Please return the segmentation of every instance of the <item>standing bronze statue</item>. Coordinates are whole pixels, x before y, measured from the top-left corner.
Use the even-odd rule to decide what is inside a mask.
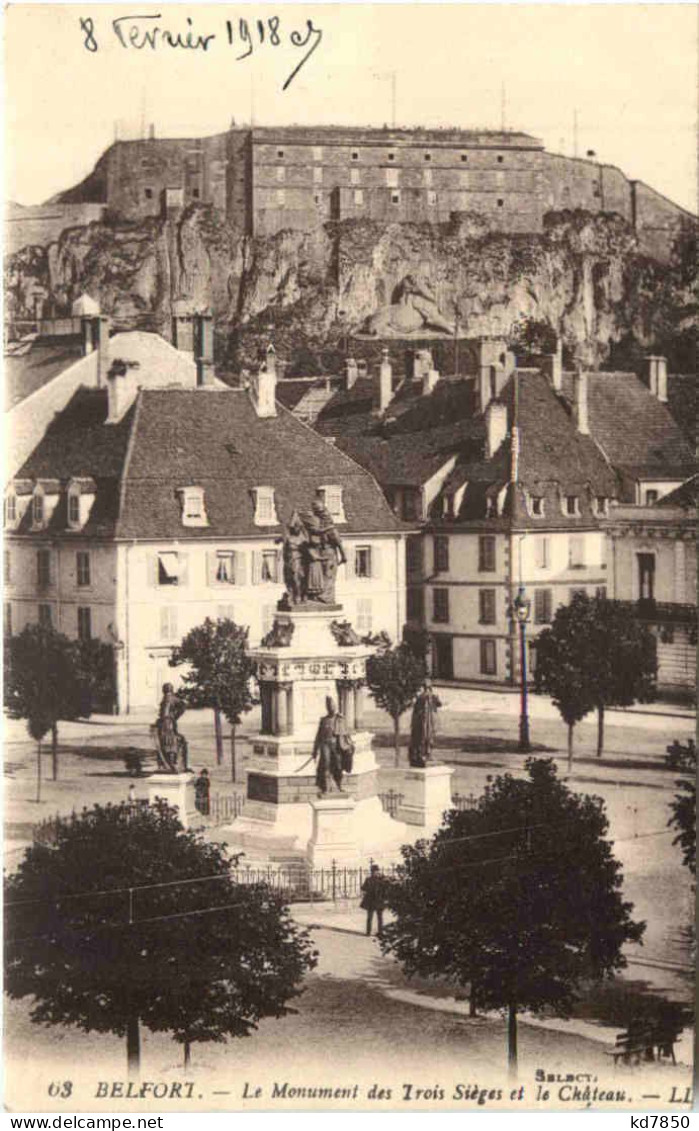
[[[335,701],[330,697],[326,697],[327,714],[320,719],[313,747],[312,758],[317,762],[316,771],[316,784],[320,795],[336,792],[342,792],[343,766],[348,748],[352,745],[344,717],[338,713]]]
[[[311,504],[311,509],[301,519],[295,511],[287,525],[283,541],[284,578],[286,593],[283,599],[283,607],[288,608],[310,601],[331,604],[335,604],[335,586],[338,566],[347,561],[344,549],[333,519],[319,496]]]
[[[409,763],[412,767],[423,768],[431,761],[436,729],[436,713],[441,704],[440,700],[433,692],[430,680],[426,679],[413,707],[409,748]]]
[[[180,697],[176,695],[172,684],[166,683],[162,687],[163,693],[154,729],[157,736],[157,750],[158,768],[163,772],[178,773],[188,770],[188,751],[186,739],[178,731],[177,722],[186,709]]]

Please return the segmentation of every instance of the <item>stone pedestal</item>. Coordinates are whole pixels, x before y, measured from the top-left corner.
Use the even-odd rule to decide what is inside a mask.
[[[187,827],[194,809],[194,774],[191,770],[181,773],[154,773],[147,778],[149,803],[153,804],[156,798],[161,798],[179,810],[179,818],[183,825]]]
[[[444,812],[452,807],[451,796],[451,778],[454,772],[453,768],[442,764],[436,764],[421,768],[406,767],[397,775],[394,788],[403,796],[397,808],[396,817],[407,824],[420,826],[433,831],[440,826]]]
[[[319,833],[315,807],[327,798],[319,799],[312,750],[320,719],[326,712],[326,697],[334,699],[355,745],[352,773],[344,775],[337,813],[344,814],[341,836],[338,815],[332,817],[334,843],[352,845],[367,856],[380,850],[398,855],[398,846],[405,841],[406,826],[383,811],[377,791],[378,766],[372,746],[372,735],[362,726],[362,702],[367,660],[373,649],[363,644],[341,644],[330,625],[343,619],[342,606],[303,605],[278,611],[267,642],[253,653],[257,666],[261,705],[261,730],[252,740],[245,768],[246,801],[243,813],[225,830],[231,843],[278,856],[306,858],[308,844],[318,844],[319,858],[323,856],[324,828]],[[328,796],[331,807],[337,805],[338,794]]]
[[[312,811],[313,827],[311,837],[308,842],[306,858],[310,869],[314,870],[331,867],[333,861],[342,866],[355,866],[359,863],[360,851],[355,837],[354,822],[355,801],[350,797],[338,793],[311,800],[310,805]]]

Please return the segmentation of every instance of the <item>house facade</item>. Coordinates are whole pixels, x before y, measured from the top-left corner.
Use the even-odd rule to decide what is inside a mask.
[[[342,613],[361,634],[386,630],[395,640],[405,621],[404,535],[372,476],[275,403],[275,369],[271,366],[246,390],[212,385],[150,387],[143,372],[138,387],[123,373],[103,389],[78,389],[7,487],[5,501],[5,632],[19,633],[27,622],[44,620],[72,638],[94,637],[114,645],[117,709],[122,712],[156,705],[163,681],[177,682],[177,672],[168,666],[171,650],[188,630],[208,617],[229,617],[249,627],[252,646],[270,629],[276,603],[283,593],[281,548],[284,526],[296,509],[302,512],[321,494],[343,541],[348,562],[339,567],[336,594]]]
[[[692,693],[696,687],[697,612],[696,605],[697,568],[696,557],[696,506],[697,476],[652,505],[614,506],[605,525],[608,547],[610,596],[628,603],[640,620],[651,628],[657,638],[658,686],[664,693]]]

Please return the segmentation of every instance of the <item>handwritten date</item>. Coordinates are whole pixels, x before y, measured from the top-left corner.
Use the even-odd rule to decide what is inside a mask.
[[[261,19],[252,20],[240,17],[237,21],[225,19],[225,35],[219,35],[214,31],[199,32],[195,29],[191,17],[186,17],[186,30],[174,31],[158,23],[162,18],[161,14],[151,15],[127,15],[111,20],[112,32],[122,49],[141,51],[157,51],[165,48],[206,53],[214,49],[212,45],[218,40],[229,47],[241,51],[235,57],[236,61],[242,61],[267,44],[271,48],[285,47],[287,43],[297,51],[304,52],[282,86],[282,90],[286,90],[320,44],[324,33],[316,27],[311,19],[307,19],[305,31],[294,29],[289,32],[282,28],[282,18],[276,15]],[[80,16],[79,23],[83,38],[83,48],[92,53],[98,52],[99,44],[94,18]]]

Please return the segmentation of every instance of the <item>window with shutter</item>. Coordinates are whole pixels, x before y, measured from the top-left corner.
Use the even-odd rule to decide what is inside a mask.
[[[494,589],[481,589],[479,592],[479,623],[484,624],[494,624],[496,620],[496,593]]]
[[[358,632],[366,634],[372,632],[373,622],[373,606],[371,598],[360,598],[357,602],[357,609],[356,626]]]
[[[76,555],[76,568],[77,586],[84,587],[91,585],[90,555],[88,551],[78,551]]]
[[[479,537],[479,572],[492,572],[496,569],[495,546],[495,537],[491,535],[483,535]]]
[[[433,591],[433,619],[435,623],[449,623],[449,590],[444,588],[435,588]]]
[[[37,551],[37,584],[39,588],[47,588],[51,583],[51,568],[50,551],[44,549]]]
[[[492,639],[484,639],[480,641],[480,673],[486,675],[497,675],[497,654],[496,641]]]
[[[162,606],[160,610],[160,640],[164,642],[171,642],[178,640],[177,621],[177,613],[178,611],[176,606]]]
[[[260,578],[261,582],[277,583],[279,579],[279,556],[277,550],[263,550],[261,557]]]
[[[80,526],[80,495],[73,491],[68,494],[68,524],[71,526]]]
[[[571,535],[569,538],[569,568],[582,568],[585,564],[585,546],[584,537],[579,535]]]
[[[346,522],[343,503],[343,491],[341,485],[326,485],[320,487],[317,492],[318,497],[336,523],[342,523]]]
[[[220,585],[233,584],[237,584],[236,569],[236,556],[234,552],[229,550],[216,551],[214,557],[214,572],[213,579],[215,583]]]
[[[552,618],[552,591],[549,589],[536,589],[534,592],[534,620],[536,624],[549,624]]]
[[[449,541],[448,536],[440,535],[434,535],[434,568],[435,572],[449,572]]]
[[[91,610],[90,607],[78,607],[77,612],[77,625],[78,639],[82,641],[87,641],[92,639]]]
[[[544,569],[548,569],[550,565],[550,545],[548,537],[538,537],[535,542],[536,564],[538,568]]]

